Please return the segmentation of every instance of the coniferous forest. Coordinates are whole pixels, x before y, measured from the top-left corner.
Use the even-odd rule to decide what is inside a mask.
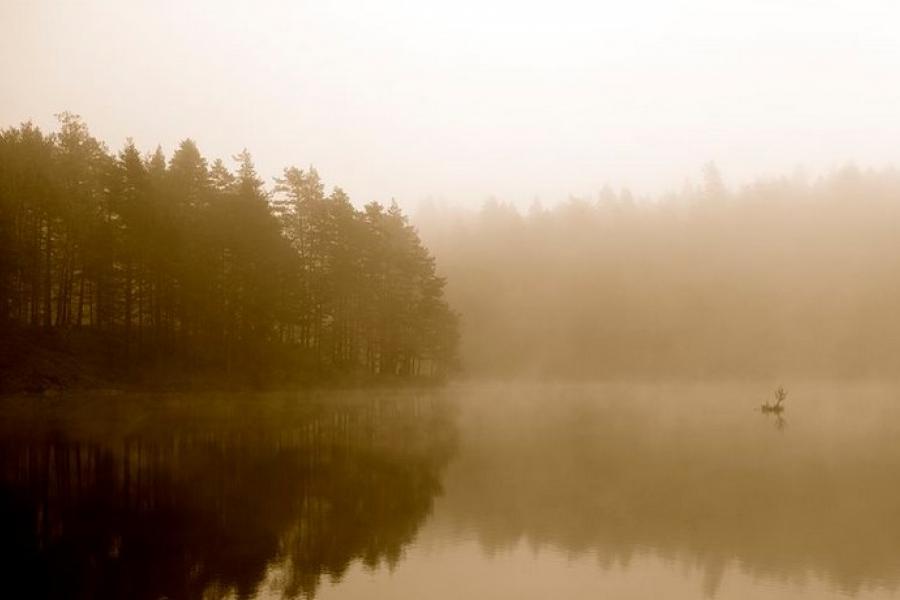
[[[698,181],[662,197],[648,197],[610,189],[545,207],[537,203],[524,211],[509,202],[489,201],[477,212],[435,203],[418,211],[416,223],[448,279],[448,300],[464,315],[461,350],[468,376],[598,379],[721,379],[793,376],[798,378],[847,377],[896,378],[900,349],[900,279],[900,169],[844,166],[826,173],[766,177],[727,187],[717,167],[709,163]]]
[[[396,203],[386,207],[374,201],[359,211],[339,187],[327,193],[315,169],[286,168],[271,188],[265,185],[246,150],[234,157],[235,167],[218,159],[209,164],[192,140],[184,140],[168,159],[159,148],[146,155],[130,141],[118,152],[109,151],[75,114],[60,114],[58,131],[48,134],[29,122],[0,132],[0,323],[7,369],[20,375],[30,368],[26,363],[48,348],[62,352],[43,359],[57,364],[74,355],[121,374],[208,374],[224,381],[298,381],[379,376],[442,376],[456,366],[457,317],[443,298],[444,280],[436,275],[433,259]]]

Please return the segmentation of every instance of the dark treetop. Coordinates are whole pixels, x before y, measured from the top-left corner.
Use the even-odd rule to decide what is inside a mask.
[[[381,376],[443,375],[456,363],[457,319],[443,298],[444,280],[435,274],[434,260],[395,203],[388,208],[374,202],[358,211],[339,187],[327,195],[315,169],[286,168],[273,190],[266,190],[246,150],[234,157],[238,169],[230,171],[220,159],[209,165],[191,140],[183,141],[168,162],[160,150],[143,156],[130,140],[118,154],[111,154],[75,115],[62,114],[58,132],[48,135],[29,123],[0,132],[0,333],[0,363],[6,362],[9,372],[28,378],[22,361],[41,362],[37,348],[61,348],[77,361],[92,361],[128,374],[209,374],[220,380],[260,381]],[[61,363],[63,359],[52,355],[46,362]],[[74,365],[72,371],[90,371],[83,365]]]

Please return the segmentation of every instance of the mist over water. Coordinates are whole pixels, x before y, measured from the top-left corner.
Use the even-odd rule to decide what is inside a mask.
[[[898,533],[894,521],[900,493],[891,475],[900,465],[895,441],[900,423],[894,386],[824,383],[802,383],[791,389],[789,410],[779,418],[758,412],[758,401],[771,393],[763,384],[469,384],[422,392],[106,397],[84,395],[27,403],[4,400],[0,452],[0,518],[4,522],[3,587],[11,596],[126,597],[422,597],[544,597],[555,594],[579,599],[605,594],[639,598],[663,586],[673,598],[892,597],[900,581]],[[86,417],[98,403],[109,408],[103,418]]]
[[[219,0],[0,0],[0,598],[183,600],[448,600],[643,599],[876,600],[900,597],[900,122],[900,5],[891,0],[378,0],[223,2]]]

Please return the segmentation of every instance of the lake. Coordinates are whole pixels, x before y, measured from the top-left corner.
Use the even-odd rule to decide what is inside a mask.
[[[0,592],[4,597],[177,598],[632,598],[683,598],[889,598],[900,593],[900,387],[870,383],[787,383],[786,411],[780,416],[760,412],[776,385],[754,383],[598,384],[458,383],[442,389],[245,394],[80,394],[0,400]]]

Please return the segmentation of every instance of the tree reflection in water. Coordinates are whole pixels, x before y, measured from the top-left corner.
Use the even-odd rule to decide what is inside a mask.
[[[6,401],[0,446],[0,559],[2,565],[4,597],[179,598],[252,595],[273,568],[279,569],[281,590],[287,597],[313,596],[323,574],[338,579],[355,559],[371,566],[395,563],[430,511],[434,497],[441,492],[440,475],[456,446],[451,410],[444,402],[425,393],[409,393],[374,398],[350,394],[340,398],[301,398],[271,395],[263,398],[205,397],[81,398],[41,407]]]
[[[0,550],[2,597],[246,598],[260,590],[287,597],[314,596],[329,579],[346,577],[336,596],[351,589],[368,598],[370,579],[353,580],[351,565],[392,566],[406,553],[408,560],[382,592],[455,599],[459,551],[479,570],[465,581],[472,596],[519,588],[528,577],[491,556],[521,546],[548,551],[529,565],[552,563],[563,556],[598,560],[599,568],[588,577],[599,583],[621,571],[631,583],[647,576],[645,558],[660,559],[674,571],[698,569],[706,595],[715,597],[726,573],[738,571],[761,584],[739,597],[768,597],[769,583],[780,593],[795,583],[847,594],[900,588],[900,487],[893,476],[900,467],[900,409],[892,386],[791,385],[790,427],[780,430],[758,413],[759,388],[741,384],[616,385],[468,384],[433,393],[333,394],[299,399],[293,396],[112,398],[5,401],[0,412]],[[436,504],[419,546],[408,550]],[[567,581],[540,581],[548,590]],[[484,552],[464,545],[475,538]],[[434,540],[443,551],[427,552]]]
[[[726,569],[736,568],[756,579],[799,583],[813,576],[841,593],[852,594],[871,588],[895,590],[900,586],[900,485],[895,478],[900,466],[900,406],[896,401],[895,388],[857,385],[798,385],[792,392],[791,425],[783,430],[758,416],[758,385],[585,385],[498,385],[473,388],[462,408],[460,452],[444,478],[447,491],[435,515],[449,527],[475,534],[488,555],[510,549],[525,541],[528,547],[556,549],[566,556],[596,556],[601,566],[630,565],[634,556],[653,555],[685,568],[700,567],[707,596],[715,596]]]

